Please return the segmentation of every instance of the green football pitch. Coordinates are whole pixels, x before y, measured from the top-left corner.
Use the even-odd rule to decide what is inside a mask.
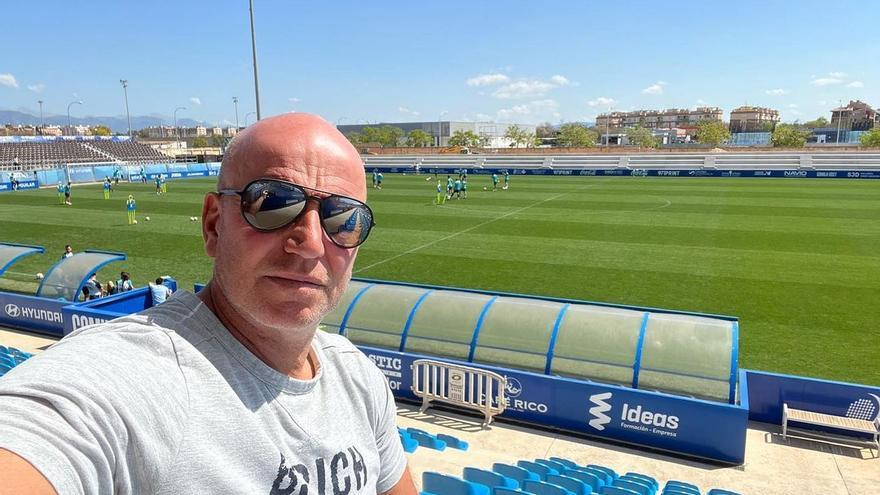
[[[471,176],[469,198],[433,205],[437,183],[422,176],[386,175],[384,190],[369,190],[369,202],[375,211],[377,226],[359,253],[354,276],[733,315],[740,318],[740,365],[744,367],[880,385],[878,323],[880,319],[880,181],[783,179],[729,179],[512,177],[510,190],[493,192],[489,176]],[[115,280],[123,268],[131,273],[137,286],[166,273],[176,278],[182,288],[209,279],[212,263],[203,253],[200,225],[188,218],[200,215],[202,195],[214,187],[215,179],[170,181],[168,195],[156,196],[152,185],[120,184],[111,201],[102,199],[101,185],[74,186],[71,206],[58,205],[55,189],[0,194],[0,241],[43,245],[48,250],[45,256],[32,256],[13,266],[0,288],[35,291],[34,273],[48,271],[68,242],[77,251],[89,248],[126,252],[129,259],[99,271],[99,280]],[[124,199],[134,193],[138,203],[139,225],[127,226]]]

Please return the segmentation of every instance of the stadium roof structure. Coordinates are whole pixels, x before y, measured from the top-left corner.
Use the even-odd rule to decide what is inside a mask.
[[[346,335],[354,344],[539,373],[688,396],[731,404],[736,403],[738,342],[738,321],[733,317],[548,298],[354,279],[336,309],[323,319],[322,329]]]
[[[74,302],[90,275],[111,262],[127,260],[127,256],[123,253],[93,250],[87,250],[63,259],[53,266],[46,274],[37,290],[36,297],[52,299],[62,299],[66,301]]]

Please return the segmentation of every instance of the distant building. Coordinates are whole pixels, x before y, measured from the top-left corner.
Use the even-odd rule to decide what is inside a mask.
[[[42,128],[40,133],[44,136],[62,136],[63,132],[62,128],[56,125],[54,126],[47,126]]]
[[[869,105],[858,100],[850,101],[846,107],[839,107],[832,110],[832,118],[829,127],[849,131],[860,131],[869,130],[876,126],[880,125],[880,117],[876,111]]]
[[[701,123],[707,121],[721,121],[723,112],[719,107],[698,107],[694,110],[684,109],[669,109],[661,111],[655,110],[639,110],[627,112],[612,112],[599,115],[596,119],[596,127],[600,129],[607,128],[628,128],[641,126],[651,129],[695,128]]]
[[[149,139],[161,139],[174,138],[176,135],[176,129],[172,126],[153,126],[146,128],[141,131]]]
[[[430,136],[432,141],[431,146],[449,146],[449,139],[458,131],[471,131],[484,138],[489,148],[505,148],[511,146],[511,140],[504,137],[508,128],[515,124],[486,122],[432,121],[434,122],[409,122],[365,124],[337,125],[337,129],[346,136],[355,133],[362,133],[365,127],[374,127],[378,128],[388,125],[399,128],[404,131],[404,135],[414,130],[422,130]],[[521,129],[533,134],[536,130],[536,125],[516,124]]]
[[[733,133],[769,132],[773,130],[780,119],[779,112],[776,110],[768,108],[751,106],[742,106],[731,111],[730,116],[729,131]]]
[[[226,135],[229,137],[234,137],[237,133],[238,129],[235,127],[231,126],[226,128]]]
[[[195,127],[195,136],[207,136],[207,128],[203,126],[199,126]]]
[[[214,136],[223,136],[223,130],[220,126],[216,126],[211,129],[211,135]]]

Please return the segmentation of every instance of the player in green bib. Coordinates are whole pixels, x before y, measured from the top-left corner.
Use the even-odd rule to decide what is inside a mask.
[[[467,180],[466,176],[464,176],[461,182],[462,182],[462,195],[465,200],[468,196],[467,191]]]
[[[59,181],[57,185],[57,192],[59,201],[60,202],[58,203],[63,205],[65,203],[64,194],[64,185],[63,183]]]
[[[111,184],[109,177],[106,177],[103,183],[103,195],[105,200],[109,200],[110,198]]]
[[[445,204],[446,196],[443,191],[442,186],[442,181],[438,179],[436,189],[436,198],[433,204],[440,205]]]
[[[509,186],[509,174],[507,170],[505,170],[503,179],[504,181],[503,190],[507,190]]]
[[[128,217],[128,224],[130,225],[136,223],[136,202],[132,195],[129,195],[128,199],[126,202],[126,206]]]
[[[498,183],[499,179],[497,173],[493,173],[492,176],[493,188],[493,192],[497,191]]]

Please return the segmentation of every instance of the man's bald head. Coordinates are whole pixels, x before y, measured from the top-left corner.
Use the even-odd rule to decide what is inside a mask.
[[[345,176],[356,175],[358,188],[355,197],[365,200],[366,190],[363,180],[363,164],[357,151],[335,127],[318,116],[305,113],[288,113],[261,120],[239,133],[225,153],[219,179],[219,188],[241,188],[254,179],[265,176],[265,172],[285,168],[298,172],[292,181],[308,187],[320,189]],[[351,196],[356,191],[333,191]]]

